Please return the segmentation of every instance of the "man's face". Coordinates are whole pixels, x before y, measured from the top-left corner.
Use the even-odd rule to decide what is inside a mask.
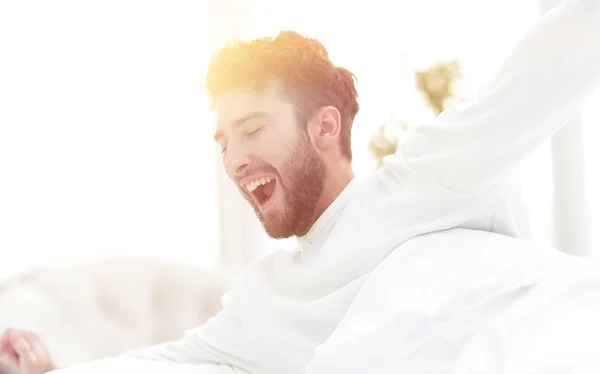
[[[216,109],[217,129],[215,138],[223,151],[223,162],[227,173],[246,199],[251,204],[269,236],[276,238],[284,238],[304,235],[314,222],[316,209],[323,190],[326,173],[325,164],[314,148],[302,124],[298,124],[293,106],[287,101],[272,87],[263,91],[245,90],[233,91],[223,96],[218,100]]]

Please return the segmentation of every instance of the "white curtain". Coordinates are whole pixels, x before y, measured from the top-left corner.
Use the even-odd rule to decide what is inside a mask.
[[[600,190],[600,169],[597,164],[600,159],[600,148],[597,143],[600,138],[600,89],[597,89],[584,106],[582,113],[582,147],[577,149],[582,152],[585,163],[584,175],[585,179],[586,195],[588,199],[585,203],[587,208],[586,215],[589,219],[587,226],[589,234],[589,249],[588,256],[595,260],[599,259],[600,253],[600,230],[597,229],[600,224]]]

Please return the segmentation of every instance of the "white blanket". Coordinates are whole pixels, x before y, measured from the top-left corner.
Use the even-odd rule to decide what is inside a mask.
[[[375,271],[359,293],[344,319],[328,341],[319,347],[307,373],[383,374],[392,373],[490,373],[531,373],[600,373],[600,270],[577,258],[520,240],[485,232],[458,229],[418,237],[404,244],[402,251],[396,251]]]

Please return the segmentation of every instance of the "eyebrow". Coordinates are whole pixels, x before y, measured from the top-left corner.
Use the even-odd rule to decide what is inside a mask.
[[[232,122],[232,127],[236,128],[242,125],[246,122],[253,119],[265,117],[269,118],[273,117],[268,113],[263,111],[256,111],[258,112],[253,112],[245,116],[240,118],[233,121]],[[218,141],[223,135],[223,130],[219,129],[215,132],[214,137],[215,141]]]

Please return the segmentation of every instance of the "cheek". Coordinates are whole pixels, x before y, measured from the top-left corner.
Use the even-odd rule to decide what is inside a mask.
[[[262,159],[278,176],[283,177],[286,173],[286,169],[285,156],[280,153],[271,152]]]
[[[290,161],[295,150],[297,150],[297,145],[294,138],[291,138],[290,134],[284,133],[277,131],[269,132],[265,131],[265,132],[253,145],[255,156],[274,169],[281,175],[286,174],[286,169],[290,167]]]
[[[271,143],[265,144],[260,147],[256,150],[258,157],[273,167],[278,170],[284,166],[289,156],[289,152],[288,148],[282,145],[282,143],[273,142]]]

